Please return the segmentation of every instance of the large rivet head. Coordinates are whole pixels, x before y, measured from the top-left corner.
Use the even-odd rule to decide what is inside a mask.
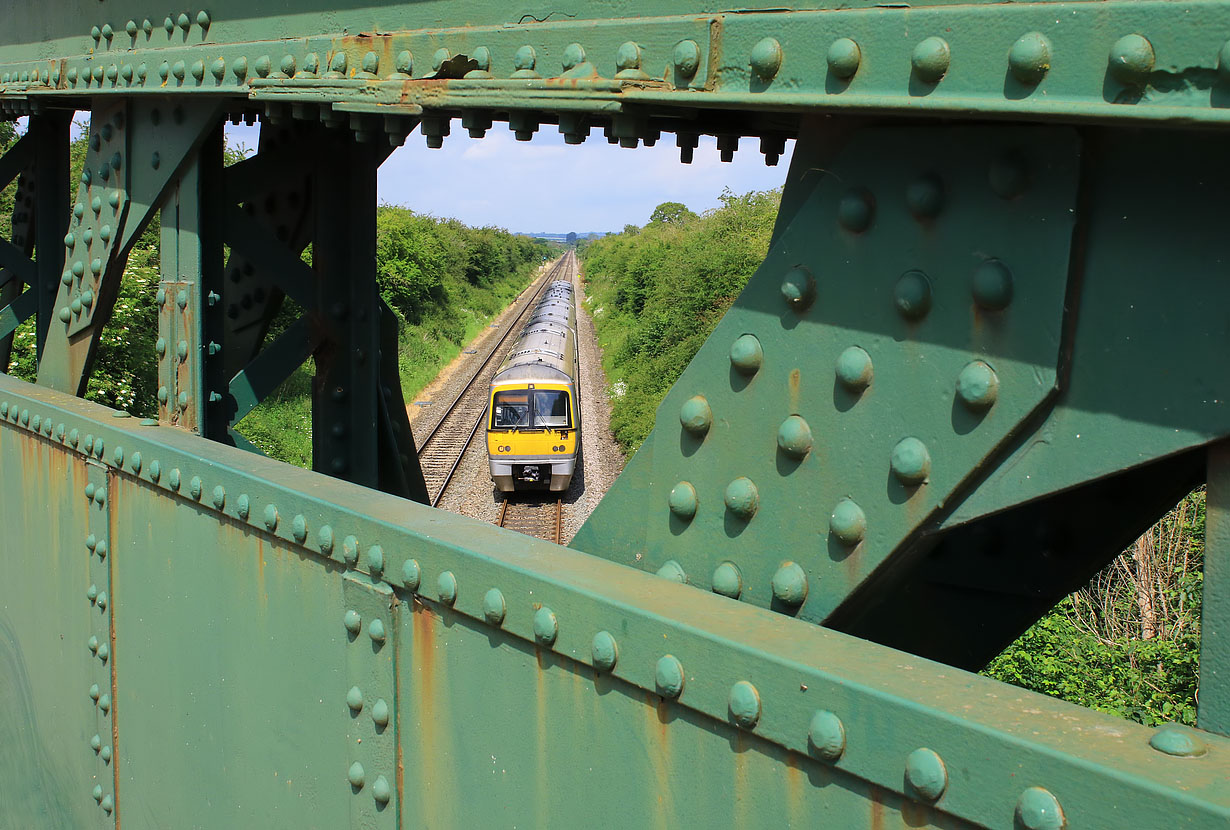
[[[926,747],[914,750],[907,756],[905,770],[906,781],[913,794],[927,802],[936,802],[943,794],[947,785],[947,772],[944,762],[936,752]]]
[[[1030,32],[1020,37],[1012,46],[1008,56],[1010,71],[1020,83],[1031,85],[1039,83],[1049,70],[1051,54],[1049,40],[1039,32]]]
[[[347,704],[351,711],[357,713],[361,711],[363,707],[363,695],[360,689],[356,686],[352,686],[348,691],[346,697]]]
[[[993,405],[997,398],[999,382],[995,371],[983,361],[977,360],[969,363],[959,373],[956,384],[956,393],[959,400],[970,410],[984,410]]]
[[[506,615],[506,603],[502,592],[496,588],[491,588],[484,596],[482,605],[484,617],[489,624],[496,626],[502,625]]]
[[[747,477],[739,477],[730,482],[725,489],[724,502],[728,510],[736,516],[745,521],[749,521],[756,513],[759,505],[758,490],[755,484]]]
[[[836,538],[846,545],[856,545],[865,539],[866,532],[866,516],[861,507],[851,499],[846,498],[839,501],[833,509],[830,520],[830,530]]]
[[[730,361],[735,370],[745,375],[754,375],[763,364],[763,351],[759,340],[753,334],[743,334],[732,343],[730,351]]]
[[[812,433],[808,424],[800,415],[790,415],[780,425],[777,434],[777,443],[780,450],[787,455],[799,459],[806,457],[814,445]]]
[[[318,546],[322,554],[329,556],[332,554],[334,547],[334,531],[330,525],[326,524],[321,526],[318,532]]]
[[[345,612],[344,619],[344,626],[351,636],[357,636],[360,631],[362,626],[361,615],[356,611],[352,609]]]
[[[578,43],[570,43],[565,49],[562,55],[562,65],[565,70],[573,69],[586,61],[586,53],[584,48]]]
[[[358,564],[359,550],[359,544],[356,537],[352,535],[347,535],[343,541],[343,559],[349,567],[354,567]]]
[[[1155,65],[1155,53],[1151,43],[1144,37],[1138,34],[1130,34],[1121,38],[1112,46],[1108,60],[1108,68],[1111,75],[1117,80],[1126,85],[1142,85]]]
[[[728,697],[728,707],[730,715],[735,724],[742,728],[750,730],[755,728],[761,714],[761,702],[759,694],[754,685],[748,681],[742,680],[733,684]]]
[[[411,558],[404,561],[402,569],[402,581],[404,586],[411,591],[416,591],[420,585],[421,575],[421,569],[417,560]]]
[[[1046,789],[1039,787],[1030,787],[1023,791],[1017,802],[1015,813],[1018,825],[1026,830],[1064,830],[1066,822],[1062,808],[1055,796]]]
[[[101,735],[95,734],[90,740],[90,746],[96,753],[100,751],[102,745],[101,740]]]
[[[190,479],[189,486],[189,495],[194,500],[199,500],[201,496],[203,484],[199,476],[194,476]]]
[[[853,233],[862,233],[870,227],[874,218],[875,210],[875,201],[870,191],[865,188],[855,188],[846,192],[839,201],[837,207],[837,218],[840,225],[847,230]]]
[[[377,617],[369,623],[368,630],[368,634],[372,641],[378,644],[386,642],[386,630],[383,621]]]
[[[930,220],[938,216],[944,207],[946,194],[943,182],[939,177],[933,174],[927,174],[915,179],[906,189],[906,201],[907,207],[913,216],[920,220]]]
[[[672,57],[675,71],[680,78],[690,79],[697,73],[700,62],[700,50],[698,44],[692,40],[685,40],[677,43],[673,50]]]
[[[750,55],[750,66],[757,77],[762,81],[770,81],[776,76],[780,69],[783,59],[783,51],[779,42],[775,38],[768,37],[759,41],[753,48]]]
[[[949,45],[945,40],[939,37],[933,36],[921,41],[915,48],[911,57],[912,68],[917,77],[921,80],[928,83],[935,83],[942,79],[949,69],[951,57]]]
[[[930,471],[931,461],[926,445],[916,437],[907,437],[900,440],[892,451],[890,463],[891,469],[895,477],[902,483],[908,486],[918,485],[926,481]]]
[[[96,802],[101,802],[103,795],[103,791],[101,785],[96,784],[92,791],[92,796]]]
[[[373,704],[371,713],[373,721],[377,727],[383,728],[388,724],[390,717],[390,708],[387,702],[381,697]]]
[[[680,410],[680,421],[683,428],[694,435],[704,435],[709,429],[712,424],[712,411],[708,402],[704,396],[696,395],[685,401]]]
[[[618,647],[614,636],[604,630],[594,635],[591,645],[591,655],[594,668],[603,672],[609,672],[613,670],[618,660]]]
[[[826,56],[828,67],[831,74],[840,79],[845,80],[851,79],[857,72],[861,63],[861,50],[858,44],[852,39],[843,37],[833,41],[828,50]]]
[[[383,805],[388,803],[391,798],[391,787],[386,777],[380,774],[374,781],[372,787],[372,795],[374,800],[379,804]]]
[[[850,346],[841,353],[837,360],[835,370],[838,382],[851,391],[858,393],[870,385],[873,375],[873,366],[869,354],[859,346]]]
[[[742,578],[740,569],[732,562],[723,562],[716,567],[711,578],[712,590],[721,595],[736,599],[740,596],[742,588]]]
[[[983,262],[975,268],[972,279],[971,291],[976,304],[982,309],[990,311],[999,311],[1004,309],[1011,303],[1013,296],[1013,280],[1011,272],[1002,261],[992,259]]]
[[[818,710],[811,719],[808,732],[809,751],[815,756],[830,762],[839,760],[844,753],[846,738],[844,727],[839,717],[827,710]]]
[[[1177,757],[1195,757],[1205,755],[1208,750],[1206,744],[1190,731],[1175,724],[1166,724],[1155,730],[1149,741],[1149,745],[1154,749],[1165,754]]]
[[[808,582],[806,572],[796,563],[787,560],[777,570],[771,580],[771,586],[775,599],[788,606],[795,607],[801,606],[805,600],[808,592]]]
[[[111,699],[109,694],[102,694],[98,702],[98,707],[104,714],[108,713],[111,707]]]
[[[368,549],[367,556],[368,565],[369,569],[373,575],[378,576],[383,572],[384,566],[384,559],[382,547],[378,545],[373,545]],[[303,519],[300,515],[297,519]]]
[[[800,265],[789,270],[784,277],[780,287],[781,295],[788,305],[796,311],[802,311],[811,305],[815,298],[816,288],[815,280],[809,270]]]
[[[533,629],[536,641],[540,644],[549,647],[554,643],[558,634],[558,620],[555,614],[550,608],[543,606],[536,611],[533,620]]]
[[[92,684],[88,690],[88,694],[91,699],[96,702],[100,699],[101,694],[100,687],[96,684]]]
[[[683,690],[685,680],[682,665],[678,659],[672,655],[666,654],[657,661],[655,672],[655,682],[657,691],[662,697],[674,699],[679,697]]]
[[[348,771],[348,780],[353,788],[357,790],[363,788],[365,781],[365,772],[361,762],[355,761],[350,767]]]
[[[694,517],[698,504],[697,494],[693,485],[686,481],[681,481],[673,487],[669,495],[668,504],[672,514],[684,520],[689,520]]]
[[[108,794],[102,798],[100,805],[106,814],[110,814],[114,808],[114,801],[112,795]]]
[[[656,572],[656,576],[674,582],[682,584],[686,584],[688,580],[686,572],[682,566],[676,560],[672,559],[666,561]]]
[[[269,531],[273,532],[277,528],[279,520],[279,515],[275,505],[271,504],[265,507],[263,516],[265,525]]]
[[[930,310],[932,302],[932,292],[929,278],[920,270],[911,270],[902,275],[898,280],[894,288],[894,302],[899,313],[908,320],[915,321],[922,319]]]
[[[441,602],[450,606],[456,601],[457,593],[457,583],[455,575],[450,571],[445,571],[440,574],[437,581],[437,593]]]

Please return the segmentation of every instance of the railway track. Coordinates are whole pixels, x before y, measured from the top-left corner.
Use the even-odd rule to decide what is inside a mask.
[[[510,501],[506,499],[502,502],[497,521],[498,526],[507,528],[558,544],[562,544],[562,500],[557,498],[552,500],[530,501]]]
[[[538,298],[549,284],[557,278],[573,279],[575,266],[573,255],[570,251],[560,258],[532,291],[525,292],[516,315],[506,326],[497,341],[478,357],[476,368],[466,384],[450,403],[436,424],[419,443],[417,449],[432,506],[436,506],[447,490],[461,460],[483,423],[488,404],[489,385],[504,356],[503,347],[512,333],[520,330]]]

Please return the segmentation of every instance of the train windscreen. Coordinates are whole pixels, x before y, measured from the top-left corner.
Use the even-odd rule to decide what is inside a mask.
[[[571,427],[570,419],[569,395],[566,391],[514,389],[497,391],[493,397],[491,429],[562,429]]]

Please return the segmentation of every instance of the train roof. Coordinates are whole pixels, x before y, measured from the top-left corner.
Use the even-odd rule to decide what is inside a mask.
[[[559,382],[568,383],[572,380],[565,372],[554,366],[543,363],[534,362],[513,365],[497,373],[492,380],[493,385],[512,382]]]

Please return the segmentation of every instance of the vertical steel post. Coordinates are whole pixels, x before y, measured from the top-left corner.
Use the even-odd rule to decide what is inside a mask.
[[[1203,596],[1202,605],[1199,691],[1197,721],[1199,727],[1208,731],[1230,736],[1230,591],[1225,590],[1230,584],[1230,442],[1224,441],[1210,447],[1208,456]]]
[[[37,284],[29,288],[38,291],[37,332],[36,341],[37,355],[41,356],[49,324],[52,318],[63,262],[64,240],[69,220],[69,114],[59,111],[30,116],[29,133],[35,140],[34,178],[37,183],[35,207],[35,237]]]
[[[380,157],[373,145],[359,142],[349,130],[324,130],[313,184],[316,225],[312,258],[317,279],[317,317],[326,338],[315,354],[316,372],[313,387],[313,467],[318,471],[370,487],[378,486],[377,432],[379,321],[375,252],[376,173]]]
[[[161,210],[161,236],[158,349],[160,364],[159,414],[162,421],[175,424],[214,439],[225,440],[228,420],[218,407],[224,382],[220,338],[222,247],[217,222],[222,163],[222,131],[220,125],[212,131],[185,165],[183,172],[169,192]]]

